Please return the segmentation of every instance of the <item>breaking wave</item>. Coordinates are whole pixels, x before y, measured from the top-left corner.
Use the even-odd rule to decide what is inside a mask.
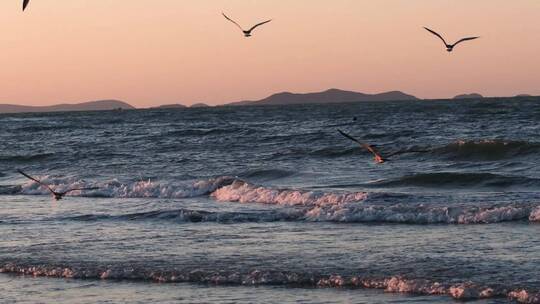
[[[361,202],[367,198],[367,193],[363,192],[341,193],[328,193],[320,191],[311,191],[284,189],[280,189],[268,188],[260,186],[256,186],[240,180],[236,180],[232,184],[220,188],[213,192],[211,196],[220,201],[225,201],[245,203],[251,203],[272,204],[288,206],[328,206],[332,207],[355,202]]]
[[[200,269],[170,270],[160,270],[109,265],[105,266],[89,266],[79,265],[74,267],[63,265],[51,265],[20,263],[4,263],[0,268],[0,273],[41,277],[79,279],[135,281],[167,283],[186,283],[224,285],[253,286],[279,286],[321,288],[357,288],[378,289],[386,292],[422,295],[431,295],[448,296],[457,300],[475,300],[501,298],[506,298],[522,303],[540,303],[540,293],[515,286],[500,286],[464,281],[451,280],[447,282],[442,282],[426,279],[407,278],[406,276],[398,275],[386,277],[375,277],[360,275],[318,274],[289,271],[254,270],[242,271],[215,271]]]
[[[97,187],[97,190],[85,191],[75,191],[69,194],[73,196],[98,197],[123,198],[184,198],[195,197],[209,194],[219,188],[232,183],[236,178],[226,176],[211,179],[192,182],[178,183],[164,183],[149,181],[140,181],[128,183],[122,183],[116,180],[111,181],[101,184],[88,182],[71,178],[57,178],[49,176],[41,177],[41,181],[52,186],[56,191],[60,192],[75,188],[80,188]],[[23,184],[20,188],[19,194],[30,195],[49,195],[48,191],[34,182]]]
[[[282,208],[278,210],[250,212],[213,212],[184,209],[170,210],[161,210],[123,215],[84,215],[72,218],[74,220],[141,220],[162,219],[183,222],[252,222],[297,221],[356,223],[384,223],[407,224],[487,224],[511,221],[521,221],[540,222],[540,203],[516,203],[479,205],[456,204],[452,205],[405,203],[398,197],[392,196],[383,203],[376,203],[377,198],[389,194],[379,193],[332,191],[323,191],[275,188],[255,185],[232,177],[220,177],[212,179],[185,183],[160,183],[148,181],[141,181],[125,184],[115,181],[100,185],[78,181],[45,177],[44,181],[53,185],[59,192],[74,187],[97,186],[101,189],[83,192],[73,191],[72,196],[123,198],[187,198],[208,195],[218,202],[250,204],[272,205]],[[49,195],[46,190],[34,183],[28,183],[22,186],[0,186],[0,194],[9,195],[23,194],[28,195]],[[407,202],[415,198],[407,197]]]
[[[161,210],[117,215],[103,214],[87,214],[65,217],[59,220],[91,222],[104,221],[169,221],[183,223],[214,222],[228,224],[249,222],[254,223],[289,221],[357,223],[382,223],[422,225],[431,224],[487,224],[514,221],[540,222],[540,206],[497,206],[482,208],[468,207],[434,207],[398,205],[392,206],[372,206],[314,206],[302,208],[286,208],[278,210],[243,212],[213,212],[201,210],[180,209],[172,210]]]
[[[308,191],[285,189],[277,189],[253,185],[242,181],[236,181],[231,184],[220,188],[210,195],[215,199],[222,202],[235,202],[247,204],[265,204],[300,207],[303,214],[298,220],[313,221],[324,221],[350,223],[388,223],[411,224],[486,224],[510,221],[523,221],[540,222],[540,205],[528,204],[521,204],[497,205],[481,207],[475,206],[446,206],[414,204],[369,204],[369,197],[379,195],[362,192],[334,192]]]

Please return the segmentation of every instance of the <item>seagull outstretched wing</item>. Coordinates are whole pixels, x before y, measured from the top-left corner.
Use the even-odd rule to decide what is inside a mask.
[[[240,30],[244,31],[244,30],[237,22],[230,18],[224,13],[221,14],[228,20],[237,26]]]
[[[451,46],[454,47],[459,44],[466,41],[474,40],[479,38],[481,37],[467,37],[469,38],[464,38],[458,41]]]
[[[54,194],[55,192],[50,186],[31,176],[25,173],[21,170],[17,170],[18,172],[27,178],[37,183],[41,186],[47,188],[50,192]]]
[[[271,22],[273,20],[271,19],[266,21],[265,21],[257,24],[252,27],[247,31],[250,32],[251,32],[256,28],[267,23]]]
[[[338,132],[345,137],[361,145],[362,145],[364,144],[355,138],[351,136],[339,129],[338,128]]]
[[[442,40],[446,47],[447,45],[448,47],[448,44],[442,36],[436,32],[426,27],[423,28],[425,29]]]
[[[338,132],[345,137],[359,144],[360,146],[368,151],[373,154],[377,163],[382,163],[386,161],[386,160],[376,149],[376,148],[371,145],[362,142],[348,134],[338,129]]]
[[[24,11],[29,3],[30,0],[24,0],[23,3],[23,11]]]

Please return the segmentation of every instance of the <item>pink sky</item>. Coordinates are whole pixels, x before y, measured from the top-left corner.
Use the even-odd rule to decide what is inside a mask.
[[[258,99],[279,91],[306,92],[324,90],[333,87],[370,93],[399,90],[424,98],[444,98],[463,93],[476,92],[489,96],[508,96],[524,93],[540,95],[540,0],[530,0],[232,0],[32,0],[26,12],[21,12],[21,0],[0,1],[0,103],[39,105],[113,98],[123,100],[139,107],[171,103],[190,104],[200,102],[215,104],[246,99]],[[421,26],[428,26],[442,33],[451,41],[470,35],[481,35],[481,39],[458,46],[453,54],[448,54],[440,41],[423,30]],[[247,39],[220,15],[222,10],[246,26],[272,17],[275,21],[255,31],[252,38]]]

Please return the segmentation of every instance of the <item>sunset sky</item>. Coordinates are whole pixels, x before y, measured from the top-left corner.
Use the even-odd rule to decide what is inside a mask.
[[[0,103],[44,105],[66,102],[70,103],[101,99],[119,99],[140,107],[171,103],[191,104],[198,102],[213,104],[249,99],[259,99],[280,91],[306,92],[337,88],[372,93],[394,90],[401,90],[421,98],[444,98],[463,93],[477,92],[489,96],[510,96],[523,93],[540,95],[540,3],[536,0],[192,0],[32,0],[26,12],[22,13],[20,0],[0,1]],[[481,39],[458,46],[453,54],[448,54],[439,40],[425,31],[421,26],[427,26],[444,34],[449,42],[470,35],[480,35]],[[221,16],[222,10],[246,27],[272,17],[273,22],[256,30],[253,37],[246,39],[238,29]]]

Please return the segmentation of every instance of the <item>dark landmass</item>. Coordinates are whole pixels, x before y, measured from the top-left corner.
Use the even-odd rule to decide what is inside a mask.
[[[124,102],[116,100],[101,100],[99,101],[94,101],[82,103],[74,104],[61,104],[49,106],[24,106],[8,104],[0,104],[0,113],[14,113],[37,112],[54,112],[77,111],[95,111],[118,110],[128,110],[135,109],[134,107]]]
[[[316,104],[334,103],[375,102],[382,101],[409,101],[420,100],[416,97],[399,91],[394,91],[377,94],[366,94],[357,92],[335,89],[331,89],[322,92],[308,93],[303,94],[286,92],[275,94],[261,100],[235,102],[222,105],[223,106],[272,105]],[[115,100],[100,100],[75,104],[61,104],[50,106],[25,106],[9,104],[0,104],[0,113],[51,112],[84,111],[130,110],[137,109],[126,102]],[[485,97],[476,93],[455,96],[453,100],[468,99],[501,100],[499,99],[532,99],[536,100],[538,97],[527,94],[522,94],[512,97]],[[188,108],[187,106],[180,104],[169,104],[151,108],[154,109],[179,109]],[[190,106],[190,108],[204,108],[210,106],[204,103],[197,103]],[[450,99],[436,99],[441,101]],[[435,99],[431,100],[424,101],[434,101]]]
[[[204,103],[197,103],[190,106],[192,108],[203,108],[210,107],[210,106]]]
[[[464,94],[455,96],[453,99],[481,99],[485,97],[477,93],[472,93],[470,94]]]
[[[180,104],[170,104],[166,105],[162,105],[154,108],[157,109],[173,109],[184,108],[188,108],[184,105]]]
[[[340,90],[338,89],[332,89],[321,92],[300,94],[296,93],[285,92],[272,95],[264,99],[255,101],[243,101],[226,104],[228,106],[259,105],[279,105],[302,104],[340,103],[363,102],[374,101],[392,101],[419,100],[415,96],[409,95],[399,91],[394,91],[377,94],[366,94],[357,92]]]

